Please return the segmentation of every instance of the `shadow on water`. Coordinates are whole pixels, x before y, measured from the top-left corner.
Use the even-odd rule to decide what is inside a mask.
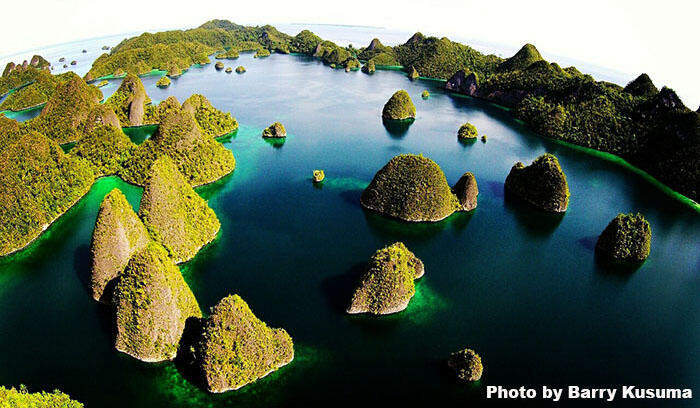
[[[404,137],[415,120],[414,119],[402,120],[387,120],[383,119],[382,121],[385,128],[391,137],[400,139]]]
[[[370,210],[363,209],[366,220],[371,230],[378,236],[386,240],[400,240],[404,237],[408,236],[419,241],[426,241],[434,237],[447,228],[451,227],[460,230],[465,229],[476,211],[464,212],[457,212],[442,221],[434,222],[408,222],[385,216]]]
[[[584,237],[577,240],[577,243],[590,252],[593,253],[595,252],[595,248],[597,241],[598,237],[596,236],[587,236],[589,237]]]
[[[363,208],[360,202],[361,197],[364,190],[358,189],[353,189],[351,190],[346,190],[339,193],[341,199],[349,204],[358,208]],[[316,183],[313,184],[316,185]]]
[[[485,183],[488,188],[488,189],[493,196],[500,198],[504,198],[505,195],[504,190],[504,184],[503,182],[491,181],[486,181]]]
[[[88,296],[92,296],[91,292],[90,271],[91,255],[89,245],[79,245],[75,250],[73,260],[75,272],[85,292]]]
[[[203,333],[204,319],[193,317],[186,319],[185,326],[176,357],[174,361],[175,366],[179,373],[191,384],[203,391],[206,391],[205,382],[201,372],[198,368],[196,363],[197,357],[197,345],[203,340]]]
[[[524,231],[531,237],[546,237],[552,234],[562,221],[566,213],[553,213],[541,210],[511,194],[504,193],[504,205],[506,212],[513,214],[518,221],[519,225],[523,227]]]
[[[644,264],[644,262],[636,263],[627,262],[613,259],[607,256],[599,254],[596,250],[594,257],[597,275],[607,278],[614,279],[621,281],[627,281],[632,275],[635,272]]]
[[[342,274],[328,277],[321,281],[321,288],[333,310],[338,314],[345,315],[348,305],[360,278],[369,265],[365,262],[361,262],[353,265]]]

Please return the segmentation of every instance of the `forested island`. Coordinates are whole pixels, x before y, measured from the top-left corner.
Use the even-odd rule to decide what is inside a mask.
[[[135,212],[120,189],[112,190],[101,203],[90,245],[90,297],[109,306],[115,328],[114,349],[145,362],[170,361],[186,352],[194,355],[190,363],[202,387],[213,394],[241,388],[294,360],[294,344],[285,329],[268,327],[239,295],[227,294],[206,314],[179,269],[219,236],[222,226],[215,212],[193,188],[216,182],[236,169],[235,155],[218,140],[237,131],[240,125],[231,114],[218,109],[202,94],[193,94],[182,102],[171,96],[157,104],[152,101],[139,76],[159,71],[158,87],[166,88],[192,66],[209,64],[214,56],[217,70],[224,70],[224,60],[238,58],[242,52],[254,52],[255,58],[266,59],[274,53],[312,56],[330,67],[371,74],[382,69],[401,69],[412,81],[426,78],[443,80],[445,90],[499,104],[543,136],[618,155],[690,199],[700,202],[700,115],[686,107],[671,88],[658,89],[645,73],[624,87],[594,79],[573,67],[564,68],[544,60],[534,45],[527,44],[511,58],[502,59],[445,38],[427,37],[417,32],[403,44],[388,47],[375,38],[365,48],[342,47],[305,29],[293,37],[271,26],[249,27],[214,19],[194,29],[147,33],[125,40],[95,60],[89,72],[82,78],[71,72],[52,76],[49,63],[39,55],[21,64],[9,63],[0,78],[1,110],[19,111],[42,106],[39,116],[21,123],[0,114],[0,257],[25,248],[88,192],[98,177],[115,176],[144,189],[139,209]],[[438,163],[423,155],[399,154],[377,171],[358,199],[361,208],[401,222],[436,223],[458,213],[476,210],[479,191],[475,174],[465,169],[452,187]],[[402,312],[416,293],[416,282],[426,271],[422,261],[400,241],[375,251],[360,277],[345,313],[382,315]],[[546,212],[565,213],[571,200],[567,178],[556,156],[546,153],[528,165],[517,161],[504,181],[505,194]],[[642,214],[618,214],[601,234],[594,249],[598,255],[638,264],[650,256],[651,227]],[[397,90],[378,113],[383,121],[413,122],[418,112],[406,90]],[[463,349],[445,361],[461,381],[479,381],[483,370],[480,356],[470,349]],[[55,400],[63,406],[83,406],[62,393],[40,394],[1,388],[0,393],[13,401]],[[154,135],[139,145],[129,140],[124,128],[156,126]],[[123,77],[118,89],[106,100],[95,82]],[[283,123],[275,122],[261,132],[263,138],[283,139],[288,135]],[[476,140],[480,132],[468,122],[456,129],[459,140]],[[326,176],[324,170],[313,170],[312,181],[319,190]],[[425,90],[419,103],[429,103],[430,93]]]

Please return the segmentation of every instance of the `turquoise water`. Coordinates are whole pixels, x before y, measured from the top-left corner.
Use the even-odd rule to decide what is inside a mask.
[[[27,249],[0,262],[0,385],[26,384],[32,390],[59,388],[92,407],[162,407],[336,405],[387,402],[409,406],[456,406],[485,405],[485,386],[558,385],[700,387],[700,250],[700,217],[696,211],[666,195],[628,169],[538,137],[512,119],[507,111],[481,101],[447,95],[436,82],[410,81],[400,72],[380,71],[373,75],[330,69],[307,57],[276,55],[261,60],[244,53],[230,66],[245,65],[247,73],[240,75],[216,71],[212,65],[191,69],[165,90],[155,87],[156,77],[144,77],[144,85],[154,102],[173,94],[182,102],[192,93],[203,93],[216,107],[232,113],[242,125],[238,133],[223,143],[237,156],[235,173],[199,190],[220,218],[223,230],[217,240],[180,268],[205,312],[230,292],[240,294],[259,317],[274,327],[285,327],[296,342],[294,363],[239,391],[211,396],[186,380],[173,363],[146,364],[114,351],[111,312],[92,301],[88,293],[90,239],[100,201],[114,187],[120,187],[137,210],[141,189],[112,178],[100,179],[85,198]],[[423,153],[441,165],[451,185],[467,170],[475,173],[480,189],[478,209],[435,224],[402,224],[362,210],[358,196],[377,170],[397,153]],[[407,311],[379,318],[343,314],[359,269],[377,248],[401,240],[424,261],[427,270]],[[515,161],[529,162],[546,151],[557,154],[572,189],[570,209],[564,216],[552,216],[503,199],[503,182]],[[643,211],[653,227],[652,256],[636,271],[620,271],[594,257],[595,238],[618,212]],[[486,366],[481,382],[471,385],[458,384],[444,365],[450,353],[465,346],[476,349]],[[408,128],[386,129],[381,121],[381,107],[396,89],[407,89],[418,110],[416,121]],[[489,137],[487,143],[460,144],[455,134],[459,126],[467,120]],[[259,136],[263,128],[275,121],[282,121],[290,134],[284,144],[270,145]],[[311,181],[312,169],[325,169],[326,181],[318,188]],[[691,401],[654,402],[635,406],[694,406]],[[103,91],[107,97],[120,83],[115,79]],[[424,89],[431,91],[429,100],[419,98]]]

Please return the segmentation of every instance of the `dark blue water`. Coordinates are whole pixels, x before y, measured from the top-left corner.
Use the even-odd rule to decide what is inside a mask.
[[[192,68],[165,90],[155,87],[158,77],[144,77],[143,83],[154,102],[173,94],[182,102],[192,93],[203,93],[216,107],[232,113],[242,125],[238,133],[224,144],[237,156],[236,172],[216,183],[199,189],[223,224],[219,238],[181,268],[204,312],[229,293],[240,294],[259,317],[274,327],[285,327],[295,341],[296,358],[291,365],[239,391],[211,396],[185,380],[172,363],[146,364],[114,351],[111,314],[91,300],[87,289],[90,239],[100,201],[115,185],[125,192],[136,209],[142,191],[112,178],[98,180],[90,194],[25,251],[0,261],[0,385],[26,384],[31,390],[59,388],[92,407],[153,407],[339,405],[350,403],[372,405],[380,401],[411,406],[465,406],[484,404],[485,386],[558,385],[700,387],[700,250],[700,215],[625,168],[537,137],[511,118],[508,112],[489,103],[444,94],[440,82],[412,82],[399,72],[378,71],[374,76],[331,69],[310,58],[280,55],[260,59],[244,54],[230,66],[245,65],[246,74],[227,74],[212,67]],[[402,224],[362,210],[358,196],[380,167],[399,153],[422,153],[440,164],[451,185],[467,170],[475,173],[480,191],[478,209],[435,224]],[[407,311],[382,318],[344,315],[358,270],[377,248],[401,240],[425,262],[426,272]],[[503,199],[503,182],[515,161],[529,162],[546,151],[556,154],[567,175],[571,192],[570,210],[563,216],[552,216]],[[637,271],[622,272],[596,259],[592,250],[597,236],[618,212],[643,211],[653,228],[652,255]],[[406,130],[387,130],[380,121],[382,104],[398,89],[407,89],[418,110],[416,121]],[[482,357],[486,371],[479,384],[459,385],[444,365],[449,353],[464,347],[474,348]],[[259,136],[263,128],[276,120],[284,123],[290,136],[283,145],[270,145]],[[459,126],[467,120],[489,137],[487,143],[460,144],[455,134]],[[319,189],[310,182],[313,169],[324,169],[327,179]],[[693,402],[655,402],[635,406],[694,406]],[[117,79],[103,89],[106,97],[118,87]],[[419,96],[425,88],[432,94],[426,101]]]

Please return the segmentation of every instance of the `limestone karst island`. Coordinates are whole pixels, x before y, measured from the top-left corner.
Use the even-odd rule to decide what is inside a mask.
[[[31,4],[3,4],[0,91],[0,408],[410,407],[601,406],[697,407],[693,394],[700,391],[700,295],[700,96],[694,64],[697,8],[692,2],[647,5],[624,0],[614,4],[597,0],[583,7],[564,2],[554,7],[516,2],[419,5],[364,1],[320,7],[312,2],[158,4],[39,0]]]

